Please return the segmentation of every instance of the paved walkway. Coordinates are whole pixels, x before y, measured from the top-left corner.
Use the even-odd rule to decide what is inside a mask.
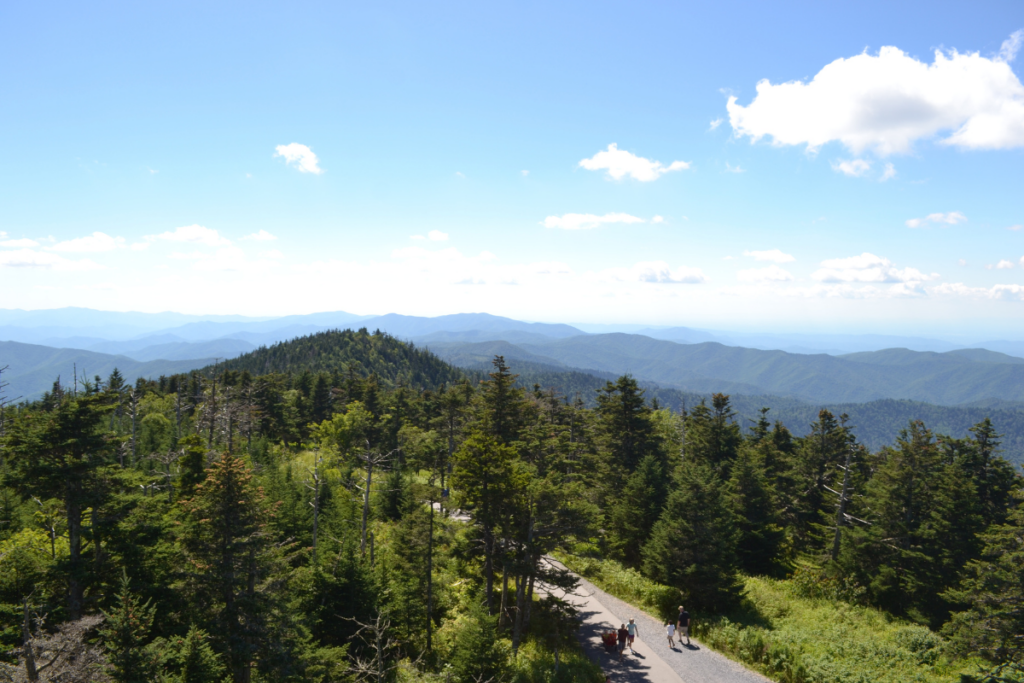
[[[613,683],[770,683],[770,680],[703,646],[692,638],[690,646],[676,644],[673,648],[669,647],[664,625],[640,610],[602,591],[581,577],[580,585],[575,594],[563,596],[579,610],[581,621],[579,636],[587,655],[601,666]],[[607,629],[617,629],[620,624],[627,623],[630,617],[639,625],[639,636],[634,645],[637,654],[630,654],[628,648],[620,663],[616,654],[606,654],[599,635]]]

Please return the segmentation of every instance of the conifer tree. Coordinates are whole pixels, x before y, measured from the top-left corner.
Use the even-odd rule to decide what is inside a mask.
[[[677,487],[670,495],[664,510],[643,550],[643,570],[646,575],[661,583],[678,588],[687,595],[687,604],[708,611],[725,609],[735,601],[739,592],[736,549],[737,537],[733,514],[729,507],[725,486],[706,464],[687,462],[680,468]]]
[[[131,591],[127,573],[123,573],[115,607],[111,612],[104,612],[105,622],[100,631],[108,652],[108,659],[111,665],[111,678],[116,683],[150,683],[153,679],[156,668],[155,657],[145,649],[154,620],[156,609],[148,601],[142,602],[139,597]]]
[[[639,566],[642,559],[641,550],[663,510],[667,494],[668,478],[663,463],[654,455],[647,455],[640,462],[636,470],[630,475],[610,511],[608,522],[609,534],[609,544],[613,552],[629,566]]]
[[[745,573],[753,575],[771,575],[777,570],[782,547],[785,540],[785,532],[781,526],[773,496],[756,452],[748,446],[741,449],[732,467],[732,475],[729,482],[729,496],[739,534],[738,547],[739,566]]]
[[[208,634],[193,624],[177,649],[175,656],[176,671],[172,679],[174,683],[222,683],[225,671],[225,667],[220,658],[210,646]]]

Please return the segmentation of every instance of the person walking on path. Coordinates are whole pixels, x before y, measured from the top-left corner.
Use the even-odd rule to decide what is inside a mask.
[[[625,624],[621,624],[617,632],[618,638],[618,652],[619,660],[621,661],[627,643],[628,635],[628,631]]]
[[[669,621],[666,625],[667,636],[669,647],[673,650],[675,645],[674,633],[675,635],[676,625]]]
[[[627,626],[626,626],[628,633],[628,641],[631,653],[635,654],[633,647],[634,640],[638,635],[638,625],[635,623],[633,618],[630,618]]]
[[[685,635],[687,639],[686,645],[690,645],[690,636],[689,632],[690,622],[690,615],[681,604],[679,607],[679,614],[677,618],[677,632],[678,630],[680,644],[682,644],[682,637]]]

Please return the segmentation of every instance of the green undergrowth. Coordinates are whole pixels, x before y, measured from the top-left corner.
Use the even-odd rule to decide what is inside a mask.
[[[895,618],[877,609],[820,597],[807,597],[807,588],[794,581],[746,576],[742,606],[727,615],[694,615],[693,635],[706,645],[781,683],[957,683],[978,671],[978,661],[951,658],[946,652],[944,638],[923,626]],[[673,613],[678,590],[660,585],[613,561],[560,555],[559,560],[606,592],[660,618]]]

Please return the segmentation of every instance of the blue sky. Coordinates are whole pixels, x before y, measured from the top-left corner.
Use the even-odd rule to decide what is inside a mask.
[[[1024,4],[1014,1],[981,3],[593,3],[131,3],[9,3],[0,8],[0,116],[5,152],[0,158],[0,307],[86,306],[101,309],[268,315],[334,310],[431,315],[480,310],[527,320],[700,326],[733,329],[1024,336],[1024,55],[1019,55]]]

